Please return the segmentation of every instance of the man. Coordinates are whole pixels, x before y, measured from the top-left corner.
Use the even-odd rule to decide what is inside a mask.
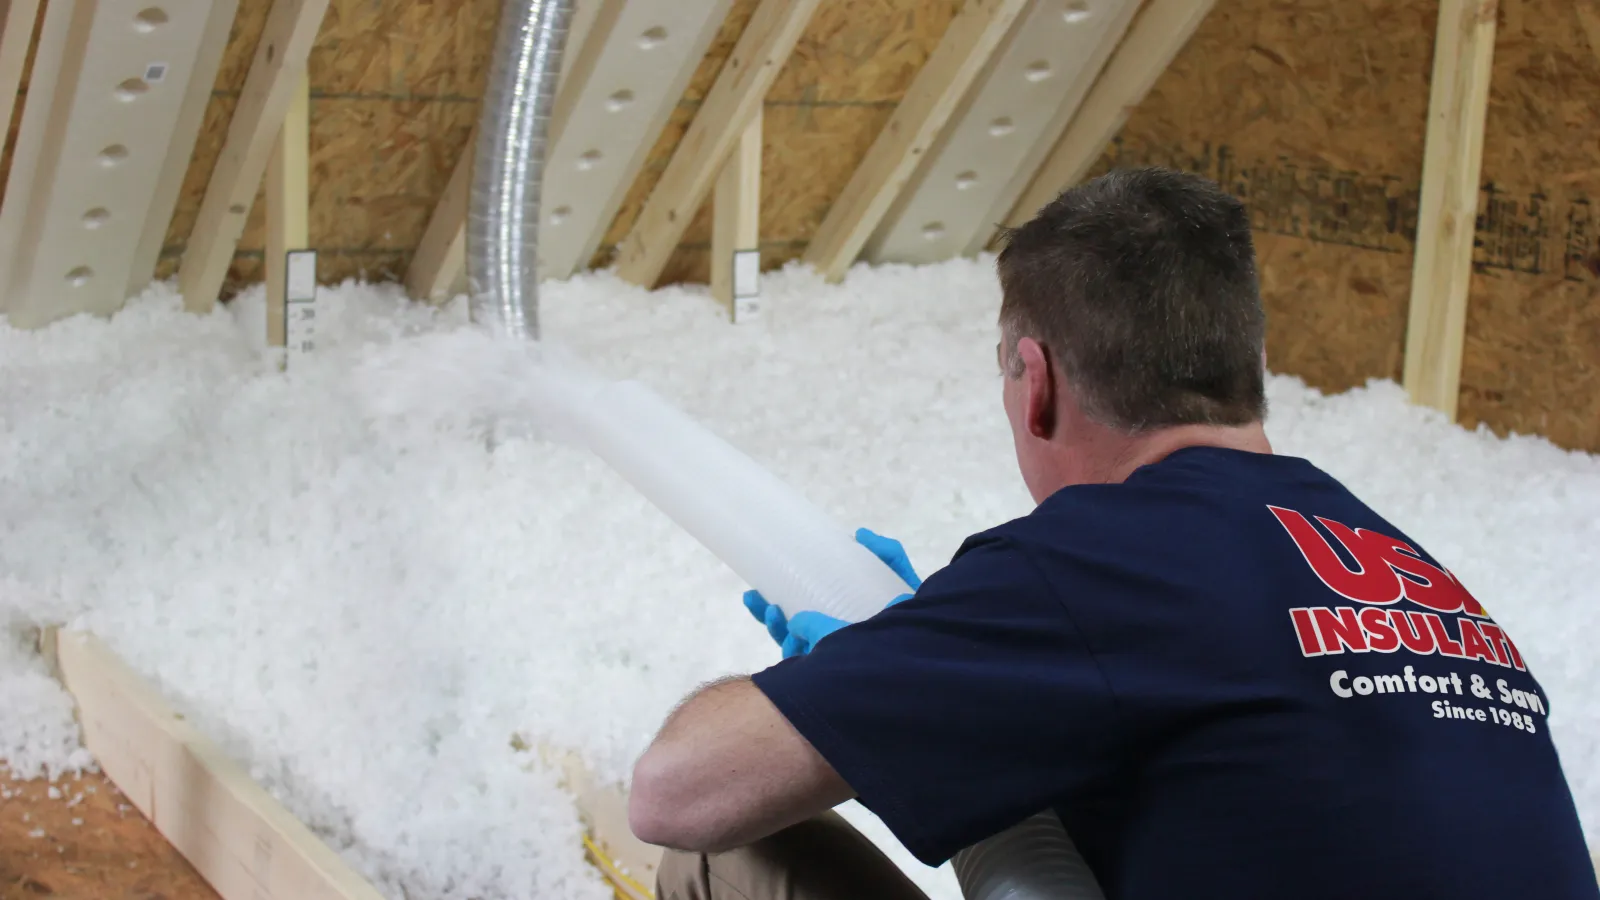
[[[659,883],[662,898],[920,897],[881,855],[828,811],[853,796],[878,815],[915,856],[931,866],[1041,810],[1055,809],[1110,900],[1193,897],[1397,900],[1600,896],[1547,721],[1549,702],[1510,637],[1441,563],[1307,460],[1273,455],[1264,431],[1263,318],[1246,209],[1207,181],[1168,170],[1116,172],[1067,191],[1009,237],[998,260],[1003,403],[1034,512],[967,539],[950,564],[876,617],[847,627],[811,612],[793,618],[752,606],[786,644],[786,659],[763,672],[703,687],[675,711],[635,769],[629,817],[640,839],[670,848]],[[868,534],[886,561],[899,558]]]

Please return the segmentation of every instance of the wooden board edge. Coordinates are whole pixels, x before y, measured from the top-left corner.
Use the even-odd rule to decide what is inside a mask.
[[[210,315],[219,299],[253,202],[263,183],[272,149],[307,65],[310,52],[330,0],[273,0],[220,152],[212,170],[177,270],[178,285],[187,311]]]
[[[730,320],[736,319],[737,308],[734,271],[736,254],[740,251],[759,250],[761,170],[764,132],[764,114],[759,109],[726,162],[714,185],[710,291],[712,296],[726,311]]]
[[[197,731],[149,685],[92,634],[51,627],[40,633],[41,651],[74,701],[84,743],[103,771],[224,899],[236,900],[381,900],[381,894],[259,785],[215,744]]]

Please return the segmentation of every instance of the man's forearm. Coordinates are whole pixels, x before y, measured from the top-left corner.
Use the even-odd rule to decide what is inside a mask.
[[[636,766],[630,801],[630,820],[637,835],[647,842],[686,850],[718,851],[745,844],[827,809],[854,796],[849,787],[784,718],[748,677],[738,676],[715,681],[699,689],[676,708]]]

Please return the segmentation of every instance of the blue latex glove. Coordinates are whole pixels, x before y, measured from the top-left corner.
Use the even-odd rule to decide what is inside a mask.
[[[744,604],[754,617],[765,626],[773,640],[778,643],[785,658],[808,653],[823,638],[848,624],[838,618],[814,611],[802,611],[787,619],[780,608],[767,602],[758,591],[750,590],[743,595]],[[915,572],[900,542],[861,528],[855,533],[855,540],[872,552],[902,578],[913,591],[920,587],[921,579]],[[892,606],[911,597],[912,592],[898,596],[888,605]]]

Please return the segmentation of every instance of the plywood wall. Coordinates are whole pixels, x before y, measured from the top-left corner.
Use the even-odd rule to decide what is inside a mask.
[[[1249,202],[1257,231],[1273,367],[1334,390],[1400,374],[1437,0],[1218,0],[1211,15],[1105,153],[1099,167],[1161,163],[1207,174]],[[1547,435],[1565,447],[1600,449],[1600,8],[1567,0],[1501,0],[1460,408],[1465,423]],[[311,233],[323,281],[399,279],[475,122],[500,0],[333,0],[311,58]],[[797,258],[963,0],[825,0],[766,100],[761,225],[764,262],[769,268]],[[158,273],[175,272],[270,2],[243,0]],[[755,7],[755,0],[737,0],[593,261],[603,266],[628,229]],[[667,280],[705,281],[710,228],[703,209],[668,266]],[[233,286],[260,280],[263,239],[259,203],[229,274]]]
[[[1219,0],[1215,9],[1108,150],[1099,167],[1163,163],[1207,174],[1251,204],[1269,318],[1269,356],[1275,369],[1299,374],[1318,387],[1337,390],[1401,373],[1436,8],[1435,0]],[[1587,31],[1586,5],[1561,0],[1501,0],[1490,98],[1459,414],[1465,425],[1547,435],[1567,447],[1600,450],[1600,217],[1600,95],[1600,7]]]

